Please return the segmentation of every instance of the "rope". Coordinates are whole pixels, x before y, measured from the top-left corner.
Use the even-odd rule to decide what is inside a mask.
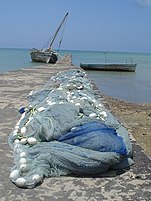
[[[48,47],[52,39],[52,37],[50,37],[45,44],[42,49],[44,49]]]

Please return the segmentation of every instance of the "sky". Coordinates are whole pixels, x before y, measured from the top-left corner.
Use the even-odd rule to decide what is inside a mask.
[[[63,34],[63,40],[61,45],[61,49],[70,50],[116,51],[117,52],[140,52],[151,53],[151,0],[0,0],[0,48],[41,48],[45,43],[54,33],[67,11],[69,13]],[[54,48],[57,48],[59,43],[59,37],[54,44]]]

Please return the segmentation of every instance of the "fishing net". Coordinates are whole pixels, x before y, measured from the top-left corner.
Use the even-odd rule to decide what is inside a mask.
[[[85,72],[79,69],[74,69],[61,72],[51,78],[41,90],[31,92],[28,97],[29,103],[26,107],[20,109],[21,117],[10,134],[8,140],[9,144],[13,150],[14,154],[14,165],[11,171],[10,177],[11,181],[19,187],[31,188],[35,187],[38,183],[42,182],[44,177],[49,177],[73,174],[94,174],[104,172],[110,168],[115,169],[125,168],[131,165],[133,162],[130,157],[132,156],[132,149],[127,130],[122,126],[119,122],[103,105],[100,97],[93,87]]]

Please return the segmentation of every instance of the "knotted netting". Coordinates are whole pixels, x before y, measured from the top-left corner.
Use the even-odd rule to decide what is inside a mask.
[[[131,160],[132,152],[132,148],[127,131],[111,113],[104,107],[98,94],[94,89],[93,85],[88,78],[85,72],[79,69],[74,69],[61,72],[51,78],[49,82],[41,89],[30,93],[28,97],[29,103],[25,108],[21,108],[22,115],[20,119],[16,124],[8,139],[9,144],[13,150],[14,156],[14,165],[11,171],[10,177],[11,181],[19,187],[34,188],[38,183],[42,182],[44,177],[50,177],[73,174],[92,174],[104,172],[110,168],[115,169],[125,168],[129,166],[134,162]]]

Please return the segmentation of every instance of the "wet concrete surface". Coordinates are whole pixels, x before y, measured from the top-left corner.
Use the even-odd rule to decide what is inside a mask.
[[[32,189],[25,189],[19,188],[12,183],[9,178],[11,168],[13,165],[13,153],[7,142],[9,134],[20,117],[18,110],[21,106],[26,106],[28,103],[26,98],[30,91],[39,89],[54,75],[58,72],[73,68],[74,68],[69,61],[68,63],[69,58],[61,61],[54,65],[46,65],[30,69],[26,69],[0,74],[0,147],[0,201],[49,201],[55,201],[59,200],[64,201],[72,200],[79,201],[105,201],[109,200],[116,201],[125,201],[130,200],[147,201],[151,200],[151,161],[144,153],[133,137],[131,137],[134,152],[133,159],[135,163],[129,170],[117,171],[109,171],[106,173],[98,175],[84,176],[78,177],[74,175],[72,176],[48,178],[45,178],[42,184]]]

